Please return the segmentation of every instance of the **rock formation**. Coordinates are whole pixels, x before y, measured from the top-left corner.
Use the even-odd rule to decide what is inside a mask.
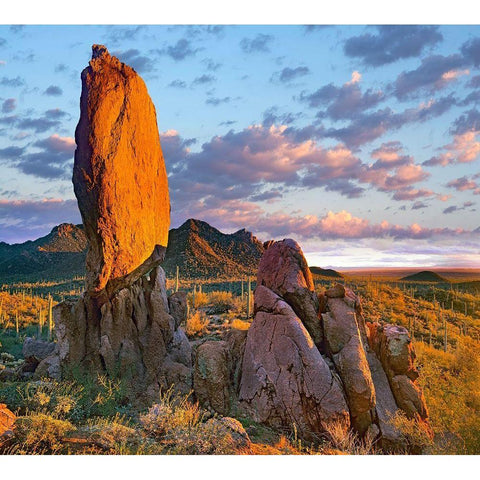
[[[314,290],[314,285],[311,273],[300,246],[293,240],[287,239],[282,242],[266,243],[267,248],[260,261],[257,278],[257,285],[263,285],[286,300],[301,319],[316,345],[322,344],[323,336],[318,314],[318,300]]]
[[[255,317],[248,332],[244,351],[238,400],[241,407],[256,420],[274,427],[295,427],[304,438],[313,438],[328,432],[333,423],[346,430],[350,426],[361,436],[368,434],[386,451],[404,450],[407,446],[401,432],[396,429],[391,419],[400,411],[420,422],[428,422],[428,414],[421,390],[415,381],[419,375],[415,368],[413,346],[405,328],[390,325],[366,324],[362,312],[360,301],[352,291],[338,284],[316,297],[306,261],[298,244],[291,239],[269,243],[260,263],[255,294]]]
[[[163,259],[167,243],[170,207],[166,171],[160,144],[155,111],[144,83],[134,70],[110,55],[104,46],[94,45],[92,59],[82,74],[81,115],[76,131],[77,149],[75,153],[73,183],[89,244],[86,263],[87,270],[86,291],[78,301],[66,301],[54,307],[58,357],[62,372],[78,367],[89,373],[104,373],[130,380],[134,396],[147,402],[157,397],[159,389],[175,384],[180,392],[189,391],[191,386],[191,350],[188,340],[179,326],[186,316],[186,296],[178,293],[167,299],[165,274],[159,264]]]
[[[75,132],[76,145],[73,178],[74,188],[89,244],[87,256],[87,290],[97,293],[106,288],[111,292],[121,286],[128,286],[163,260],[168,238],[170,207],[166,170],[160,143],[155,108],[149,96],[144,82],[134,70],[109,54],[104,46],[94,44],[92,58],[88,67],[82,71],[82,90],[80,102],[80,119]]]
[[[325,425],[336,421],[347,429],[349,425],[348,409],[339,380],[332,372],[316,347],[302,322],[287,302],[265,286],[259,285],[255,291],[255,318],[248,332],[244,356],[239,398],[246,410],[258,421],[273,427],[291,427],[295,424],[300,433],[307,438],[311,438],[311,434],[325,431]]]

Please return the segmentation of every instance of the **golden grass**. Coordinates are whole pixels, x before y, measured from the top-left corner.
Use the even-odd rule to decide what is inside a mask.
[[[198,310],[187,318],[186,325],[186,333],[189,337],[196,336],[200,336],[206,332],[209,324],[209,320],[207,316],[206,316],[204,312]]]

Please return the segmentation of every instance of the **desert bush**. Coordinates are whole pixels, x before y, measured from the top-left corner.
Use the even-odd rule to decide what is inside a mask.
[[[46,414],[40,413],[32,413],[32,414],[18,418],[15,425],[12,453],[31,454],[47,454],[58,453],[63,447],[62,437],[76,429],[69,421],[58,419]]]
[[[246,438],[241,436],[235,428],[237,425],[230,425],[237,420],[229,418],[217,419],[219,418],[212,418],[204,423],[198,423],[195,428],[189,429],[180,428],[174,431],[174,435],[170,436],[170,443],[165,445],[166,453],[180,455],[223,455],[246,454],[250,453],[249,442]]]
[[[470,454],[477,454],[480,450],[480,393],[478,389],[480,382],[480,347],[478,343],[467,337],[462,337],[457,343],[455,350],[448,352],[440,351],[421,342],[416,342],[416,350],[418,361],[421,367],[421,374],[418,381],[423,389],[429,411],[430,423],[437,438],[441,439],[443,449],[445,453]]]
[[[173,397],[171,388],[169,390],[161,394],[159,403],[152,406],[145,415],[140,415],[140,422],[146,433],[157,438],[162,438],[174,431],[179,429],[192,430],[201,420],[203,415],[197,403],[192,403],[189,399],[189,395],[179,398]]]
[[[209,324],[209,320],[205,313],[200,310],[198,310],[188,317],[186,323],[186,328],[185,330],[187,335],[191,337],[197,335],[201,335],[205,333]]]
[[[87,436],[88,441],[100,448],[104,453],[113,454],[129,454],[138,453],[142,445],[142,439],[140,435],[124,416],[118,414],[111,418],[100,418],[91,419],[79,430],[82,434]]]
[[[249,329],[251,324],[248,322],[239,319],[235,319],[231,321],[230,326],[231,328],[241,330],[247,330]]]
[[[51,414],[58,418],[78,423],[92,417],[112,417],[119,413],[128,413],[130,407],[126,398],[126,385],[121,381],[100,375],[96,377],[78,376],[74,379],[59,381],[50,380],[40,381],[8,383],[0,384],[0,397],[13,410],[23,415],[31,412]]]
[[[397,411],[395,415],[390,420],[390,422],[396,430],[400,432],[407,447],[407,451],[412,453],[419,454],[427,451],[433,447],[433,442],[428,425],[423,422],[413,418],[408,418],[403,411]]]

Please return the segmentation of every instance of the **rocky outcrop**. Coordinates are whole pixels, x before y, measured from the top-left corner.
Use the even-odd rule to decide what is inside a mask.
[[[415,358],[415,354],[408,330],[401,326],[391,325],[380,325],[377,323],[370,323],[368,326],[368,333],[370,345],[380,360],[387,377],[398,407],[404,411],[408,417],[413,418],[417,417],[423,420],[428,419],[428,411],[422,391],[416,382],[419,375],[414,363]]]
[[[118,291],[100,305],[95,303],[96,297],[90,297],[87,291],[77,302],[65,301],[54,308],[54,318],[57,337],[59,358],[63,369],[70,367],[80,367],[89,372],[105,372],[111,375],[121,374],[123,378],[131,378],[136,397],[148,400],[156,397],[161,388],[166,389],[173,383],[183,390],[191,388],[191,349],[185,334],[178,328],[181,318],[170,315],[169,302],[166,294],[165,275],[161,267],[156,267],[150,274],[139,279],[131,286]],[[182,308],[177,308],[174,313],[181,312]]]
[[[339,380],[331,371],[303,324],[289,304],[267,287],[260,285],[255,291],[255,317],[248,332],[243,362],[239,399],[245,409],[255,420],[277,428],[292,428],[293,424],[306,439],[325,431],[325,425],[335,422],[347,429],[349,425],[348,409]]]
[[[255,316],[247,335],[241,374],[239,401],[242,408],[256,420],[274,427],[292,427],[293,423],[304,438],[312,438],[339,426],[345,430],[351,426],[360,436],[369,435],[384,451],[405,451],[408,447],[404,437],[392,420],[400,411],[424,423],[427,419],[427,411],[421,390],[415,382],[418,374],[414,366],[414,353],[408,332],[401,327],[366,324],[359,299],[352,291],[339,283],[320,294],[314,294],[313,283],[307,273],[308,267],[299,245],[291,239],[269,244],[260,263],[257,288],[255,292]],[[314,343],[310,330],[321,334]]]
[[[29,337],[27,337],[24,342],[22,352],[24,358],[33,357],[39,362],[52,355],[55,349],[55,342],[48,342],[41,340]]]
[[[194,382],[194,388],[195,394],[201,405],[206,408],[210,408],[222,415],[228,415],[231,405],[231,388],[229,351],[226,342],[222,341],[207,341],[198,346],[195,357]]]
[[[343,383],[349,408],[352,424],[356,431],[363,435],[374,421],[375,390],[362,339],[355,310],[344,301],[337,293],[327,301],[328,312],[322,315],[325,339],[327,350]],[[342,285],[343,297],[345,297],[345,290]],[[329,297],[329,291],[325,294]]]
[[[87,290],[97,294],[106,288],[110,292],[130,285],[162,261],[167,244],[170,215],[170,206],[166,170],[160,143],[155,108],[149,96],[144,82],[134,70],[109,54],[104,46],[94,44],[92,58],[88,67],[82,71],[82,90],[80,102],[80,119],[75,132],[76,145],[73,178],[74,188],[89,244],[87,256]]]
[[[170,214],[169,196],[165,165],[160,145],[155,109],[143,81],[134,70],[110,55],[104,46],[94,45],[92,59],[82,74],[81,114],[77,128],[73,183],[89,245],[86,262],[86,291],[78,301],[65,301],[54,308],[58,363],[45,359],[39,371],[54,374],[58,369],[63,373],[76,367],[90,374],[105,373],[111,376],[121,375],[124,380],[130,380],[131,398],[147,404],[158,397],[159,391],[175,385],[175,391],[189,394],[192,384],[192,362],[190,345],[179,325],[186,320],[186,294],[177,293],[167,299],[165,272],[159,265],[163,258],[167,243]]]
[[[294,240],[286,239],[269,245],[260,261],[257,277],[257,285],[263,285],[287,301],[297,315],[302,321],[316,345],[320,345],[323,340],[321,325],[318,315],[319,305],[314,289],[314,285],[311,273],[300,246]]]

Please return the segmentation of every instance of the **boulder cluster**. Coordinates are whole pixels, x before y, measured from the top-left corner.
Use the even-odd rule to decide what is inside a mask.
[[[294,240],[286,239],[278,242],[270,242],[260,262],[254,299],[254,319],[240,346],[236,348],[235,361],[229,359],[235,350],[228,347],[230,342],[207,342],[197,349],[194,379],[194,386],[200,400],[220,413],[229,415],[233,406],[257,421],[278,429],[294,429],[306,439],[317,439],[334,428],[337,432],[352,429],[361,437],[367,436],[387,451],[401,451],[407,449],[404,436],[395,426],[394,418],[401,413],[428,428],[428,413],[422,392],[416,381],[418,373],[414,365],[415,356],[412,343],[407,330],[400,326],[365,323],[359,298],[340,283],[320,294],[315,293],[313,281],[301,248]]]
[[[231,330],[222,340],[197,341],[193,349],[181,327],[187,316],[186,294],[178,292],[167,298],[165,273],[160,266],[167,242],[170,208],[165,166],[158,136],[155,112],[144,83],[134,70],[109,55],[105,47],[94,45],[91,63],[82,73],[81,115],[76,132],[76,149],[73,181],[89,244],[86,291],[78,301],[65,301],[55,307],[54,316],[57,341],[53,352],[50,346],[26,345],[41,372],[53,376],[65,375],[72,368],[130,379],[132,398],[150,406],[161,391],[172,387],[186,395],[193,389],[195,398],[205,407],[225,416],[240,412],[259,422],[278,429],[294,429],[305,439],[316,439],[332,429],[345,432],[351,428],[361,437],[375,438],[385,450],[404,448],[402,436],[391,421],[399,412],[416,421],[427,424],[428,414],[423,395],[417,383],[413,346],[407,331],[402,327],[366,323],[358,297],[340,283],[320,294],[316,293],[312,276],[300,246],[292,239],[266,242],[258,270],[257,285],[254,295],[254,318],[248,331]]]

